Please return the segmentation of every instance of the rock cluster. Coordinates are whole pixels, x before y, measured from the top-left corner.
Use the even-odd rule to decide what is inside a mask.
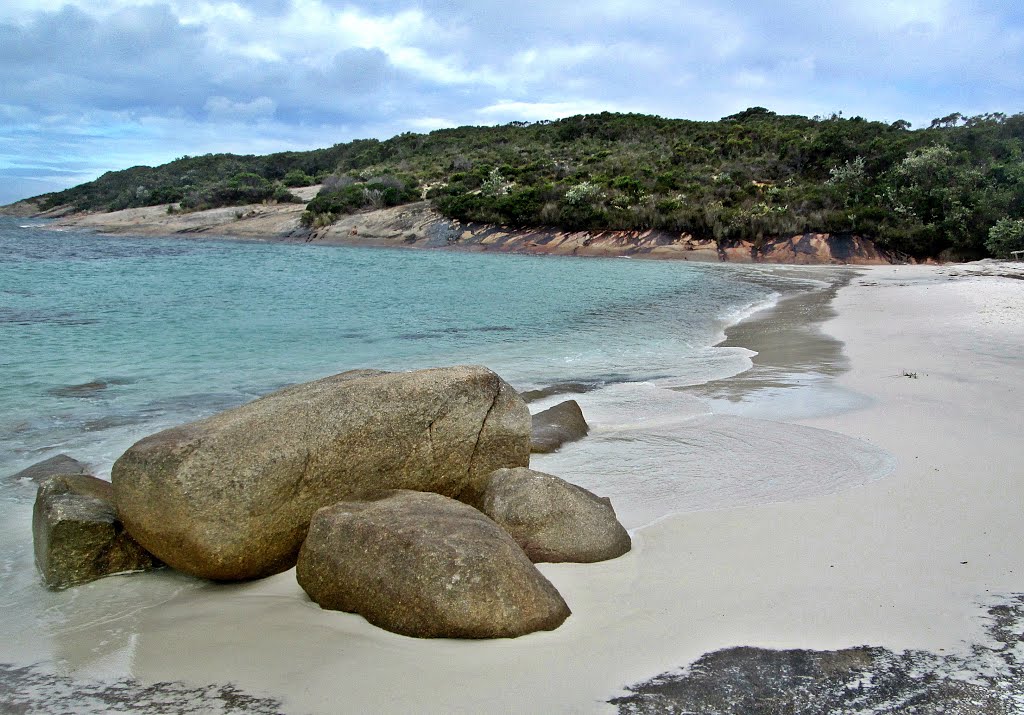
[[[496,468],[529,464],[529,411],[513,389],[491,371],[481,367],[455,367],[403,373],[353,371],[284,389],[237,408],[147,437],[128,449],[112,467],[115,500],[127,529],[149,550],[175,569],[214,580],[241,580],[267,576],[293,567],[311,519],[316,509],[383,489],[409,489],[434,492],[470,503],[478,501],[488,475]]]
[[[37,503],[36,549],[46,582],[69,586],[111,572],[144,568],[121,557],[131,547],[154,564],[156,558],[186,573],[218,581],[265,577],[298,564],[297,578],[310,597],[324,608],[353,612],[384,628],[410,636],[473,638],[511,637],[558,627],[571,612],[555,588],[532,564],[538,561],[593,561],[618,557],[631,546],[608,501],[550,475],[530,471],[531,419],[523,399],[497,375],[483,367],[462,366],[401,373],[354,371],[283,389],[243,406],[149,436],[128,449],[112,468],[112,504],[97,497],[111,488],[61,477],[41,488]],[[106,546],[57,551],[53,534],[61,529],[91,533],[97,522],[107,524]],[[79,576],[76,563],[105,563],[90,576]],[[77,522],[68,515],[92,512]]]

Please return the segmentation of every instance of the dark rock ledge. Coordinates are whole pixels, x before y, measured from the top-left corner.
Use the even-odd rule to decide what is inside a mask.
[[[1010,715],[1024,710],[1024,595],[1016,594],[988,609],[988,643],[971,645],[968,656],[949,655],[913,650],[897,653],[882,647],[859,647],[833,651],[781,650],[741,647],[706,654],[682,672],[666,673],[645,683],[628,687],[631,694],[609,700],[622,714],[699,713],[703,715],[778,715],[783,713],[865,715]]]

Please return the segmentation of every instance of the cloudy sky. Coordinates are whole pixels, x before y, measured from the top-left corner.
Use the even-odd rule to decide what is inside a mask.
[[[90,180],[107,170],[168,161],[180,155],[223,151],[253,153],[320,147],[354,139],[453,126],[551,118],[598,111],[632,111],[695,119],[714,119],[760,104],[781,113],[858,115],[888,121],[904,118],[919,126],[948,113],[1024,112],[1024,4],[1018,0],[772,0],[745,3],[720,0],[351,0],[204,0],[5,0],[0,7],[0,203]]]

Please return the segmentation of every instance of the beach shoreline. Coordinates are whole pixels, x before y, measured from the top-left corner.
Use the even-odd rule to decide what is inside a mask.
[[[354,615],[325,613],[303,596],[291,571],[256,582],[175,592],[170,574],[165,602],[130,615],[124,641],[97,648],[103,624],[88,624],[60,635],[61,662],[77,679],[107,679],[128,673],[141,686],[175,680],[201,694],[208,683],[230,683],[245,693],[277,699],[288,713],[381,712],[615,712],[608,699],[629,694],[626,688],[684,667],[709,653],[736,646],[830,650],[866,645],[966,654],[986,637],[986,608],[1024,592],[1024,558],[1017,555],[1024,528],[1018,513],[1024,490],[1015,477],[1021,467],[1015,421],[1024,380],[1018,348],[1024,341],[1024,287],[1024,271],[1011,264],[990,262],[959,266],[858,267],[847,285],[801,302],[799,295],[728,329],[725,345],[741,345],[780,358],[753,362],[786,373],[785,344],[757,343],[779,337],[772,321],[784,320],[799,334],[801,309],[817,311],[807,321],[823,320],[821,341],[795,353],[825,374],[826,387],[792,378],[789,387],[768,384],[781,375],[736,375],[735,394],[715,398],[742,407],[746,399],[763,390],[797,391],[830,404],[818,411],[795,411],[792,402],[773,403],[781,426],[812,429],[823,440],[853,438],[893,454],[897,467],[881,479],[810,498],[672,515],[634,531],[634,551],[613,561],[587,565],[541,564],[541,570],[565,597],[574,614],[557,630],[499,642],[421,641],[382,632]],[[865,399],[853,405],[839,404],[832,386]],[[822,355],[834,355],[839,342],[843,359],[830,373]],[[93,584],[116,594],[118,577]]]
[[[842,341],[849,367],[835,378],[839,386],[871,399],[857,409],[792,421],[858,438],[886,449],[897,458],[896,468],[884,479],[820,498],[742,509],[695,514],[665,521],[643,532],[653,562],[668,560],[681,544],[690,544],[691,563],[677,575],[700,586],[689,589],[692,600],[715,605],[692,617],[674,666],[680,669],[708,653],[737,646],[834,651],[866,645],[885,648],[892,653],[921,652],[956,664],[935,683],[980,683],[1007,698],[989,713],[1020,706],[1021,685],[1016,676],[991,657],[993,609],[1012,612],[1024,587],[1024,560],[1016,549],[1024,530],[1017,506],[1024,495],[1018,477],[1021,464],[1016,418],[1024,385],[1024,368],[1016,352],[1024,336],[1024,265],[985,262],[949,267],[881,267],[864,269],[832,302],[836,315],[823,324],[826,333]],[[890,705],[911,694],[906,690],[890,694]],[[700,582],[700,573],[714,572],[712,584]],[[634,679],[634,686],[672,669]],[[679,673],[667,679],[678,684],[686,679]],[[910,677],[908,685],[928,689]]]

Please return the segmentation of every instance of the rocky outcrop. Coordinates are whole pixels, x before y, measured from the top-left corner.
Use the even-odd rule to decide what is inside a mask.
[[[32,465],[27,468],[8,477],[9,481],[31,480],[35,482],[40,482],[50,476],[61,474],[88,474],[88,466],[66,454],[60,454]]]
[[[411,246],[429,248],[442,248],[451,245],[458,237],[458,232],[452,223],[434,210],[427,200],[369,211],[361,211],[340,216],[331,225],[310,231],[308,241],[330,244],[384,246]]]
[[[550,453],[558,449],[565,443],[581,439],[589,433],[589,427],[578,403],[574,400],[567,400],[532,416],[531,441],[531,453]]]
[[[757,246],[741,242],[734,246],[724,246],[723,251],[727,260],[788,264],[831,264],[874,265],[892,263],[892,257],[881,251],[871,240],[858,236],[815,233],[769,238]]]
[[[690,235],[652,229],[636,231],[615,230],[603,231],[570,231],[542,228],[513,229],[509,227],[449,221],[458,237],[449,245],[497,252],[606,257],[610,256],[701,261],[757,262],[793,264],[886,264],[893,262],[895,258],[878,249],[871,240],[855,235],[820,234],[812,233],[767,238],[757,243],[746,241],[731,241],[720,244],[713,240],[695,238]]]
[[[556,629],[571,613],[556,589],[537,570],[516,543],[492,521],[475,509],[440,495],[409,491],[392,491],[361,502],[343,502],[317,511],[298,559],[297,578],[303,589],[323,608],[358,613],[373,624],[394,632],[414,637],[481,638],[515,637],[535,631]]]
[[[490,476],[481,509],[512,536],[533,562],[593,562],[616,558],[631,549],[631,539],[616,517],[610,501],[554,476],[525,468],[498,469]]]
[[[26,199],[8,205],[0,206],[0,216],[9,216],[21,218],[25,218],[35,216],[39,214],[41,207],[40,201],[33,199]]]
[[[804,234],[770,237],[756,243],[748,241],[722,242],[656,229],[637,230],[571,231],[546,228],[516,228],[487,224],[465,223],[442,216],[425,200],[393,207],[360,211],[340,217],[333,225],[310,230],[300,224],[305,204],[263,204],[188,212],[168,212],[168,205],[129,209],[106,213],[73,213],[73,207],[62,207],[49,214],[50,218],[68,214],[55,225],[115,233],[165,236],[203,234],[251,239],[330,244],[430,248],[446,248],[513,253],[715,261],[814,264],[884,264],[909,260],[902,256],[892,256],[878,249],[870,239],[848,234]],[[310,200],[320,188],[316,186],[292,190],[305,201]]]
[[[308,232],[299,223],[305,207],[304,203],[260,204],[222,207],[199,211],[179,211],[175,205],[166,204],[95,213],[81,213],[65,210],[64,215],[54,214],[50,216],[60,218],[53,226],[92,230],[103,233],[153,236],[206,235],[219,237],[228,236],[246,239],[290,241],[303,240]],[[315,196],[319,186],[290,189],[293,193],[306,202]]]
[[[108,575],[149,569],[161,565],[124,531],[113,505],[111,483],[86,475],[61,475],[48,477],[39,487],[33,513],[33,532],[36,563],[46,585],[53,589],[61,589],[89,582]]]
[[[115,503],[128,531],[145,547],[174,568],[214,580],[236,580],[263,577],[293,566],[313,513],[322,507],[384,489],[412,489],[432,492],[478,504],[488,477],[496,468],[528,465],[530,418],[525,404],[510,386],[485,367],[463,366],[402,373],[355,371],[287,388],[232,410],[147,437],[133,446],[115,463],[112,473]]]

